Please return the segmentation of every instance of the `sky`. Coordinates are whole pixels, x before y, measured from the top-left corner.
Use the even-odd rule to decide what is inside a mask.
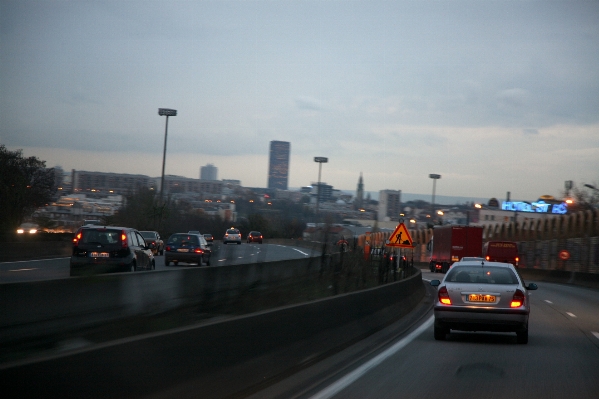
[[[269,141],[274,140],[291,142],[289,187],[302,187],[318,181],[317,155],[330,159],[322,168],[321,180],[337,189],[355,191],[362,172],[366,191],[397,190],[407,193],[432,193],[431,172],[443,176],[436,183],[436,195],[504,198],[509,190],[513,199],[534,200],[545,194],[561,196],[565,181],[572,180],[577,187],[599,182],[599,1],[376,1],[264,1],[58,1],[0,0],[0,144],[64,169],[139,174],[161,176],[166,117],[158,116],[158,108],[175,108],[179,115],[169,118],[165,173],[199,179],[199,168],[212,162],[218,169],[218,179],[237,179],[246,187],[267,187]]]

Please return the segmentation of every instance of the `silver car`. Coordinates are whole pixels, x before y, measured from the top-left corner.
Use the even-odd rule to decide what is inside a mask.
[[[479,261],[462,261],[454,264],[442,281],[433,280],[429,283],[437,289],[437,300],[434,306],[434,336],[436,340],[444,340],[451,329],[466,331],[480,331],[513,332],[517,333],[517,343],[522,344],[528,343],[528,322],[530,310],[529,291],[538,289],[537,285],[533,283],[526,285],[512,264],[506,263]]]

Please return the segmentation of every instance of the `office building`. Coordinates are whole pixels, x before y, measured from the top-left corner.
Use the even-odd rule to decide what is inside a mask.
[[[380,190],[379,193],[379,199],[378,216],[377,220],[380,222],[393,221],[398,221],[400,212],[401,200],[401,190]]]
[[[200,169],[200,179],[203,180],[208,180],[213,181],[217,180],[217,178],[218,168],[216,167],[212,164],[207,164],[206,166],[202,166]]]
[[[268,176],[268,189],[275,189],[288,190],[289,161],[290,155],[290,143],[282,141],[271,141],[270,144],[269,163]]]

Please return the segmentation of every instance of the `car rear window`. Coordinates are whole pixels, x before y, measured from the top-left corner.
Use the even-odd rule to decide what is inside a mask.
[[[186,242],[191,244],[195,244],[195,245],[199,244],[199,238],[197,235],[181,234],[176,234],[169,237],[168,244],[182,244]]]
[[[149,239],[155,238],[155,233],[151,232],[140,232],[143,237],[146,238],[151,238]]]
[[[239,232],[240,231],[236,230],[229,229],[228,231],[227,229],[227,234],[239,234]]]
[[[470,283],[477,284],[519,284],[518,280],[514,272],[510,269],[506,267],[500,267],[462,266],[451,268],[447,276],[446,281],[449,282]]]
[[[113,244],[120,243],[121,235],[122,230],[118,229],[84,229],[80,232],[82,236],[78,243],[86,244],[97,243],[106,245],[107,244]]]

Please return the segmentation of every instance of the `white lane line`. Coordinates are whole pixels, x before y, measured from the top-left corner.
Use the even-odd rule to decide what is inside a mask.
[[[365,374],[366,372],[375,367],[410,343],[418,336],[432,325],[434,320],[434,316],[432,316],[419,327],[404,338],[396,343],[384,352],[378,355],[372,359],[327,387],[313,396],[310,399],[325,399],[330,398],[351,384]]]
[[[574,318],[578,317],[572,313],[568,312],[566,312],[566,314],[573,318]]]
[[[596,332],[592,331],[592,333],[598,340],[599,338],[599,332]]]
[[[26,268],[22,269],[17,269],[7,270],[11,272],[27,271],[36,270],[39,268]]]
[[[15,263],[22,263],[37,262],[41,262],[55,260],[66,259],[70,259],[70,257],[63,257],[59,258],[55,258],[37,259],[28,260],[18,261],[14,261],[0,262],[0,264]]]
[[[294,248],[293,248],[294,250],[306,256],[309,256],[309,254],[298,249]]]
[[[553,304],[553,302],[548,300],[545,300],[546,303]]]

